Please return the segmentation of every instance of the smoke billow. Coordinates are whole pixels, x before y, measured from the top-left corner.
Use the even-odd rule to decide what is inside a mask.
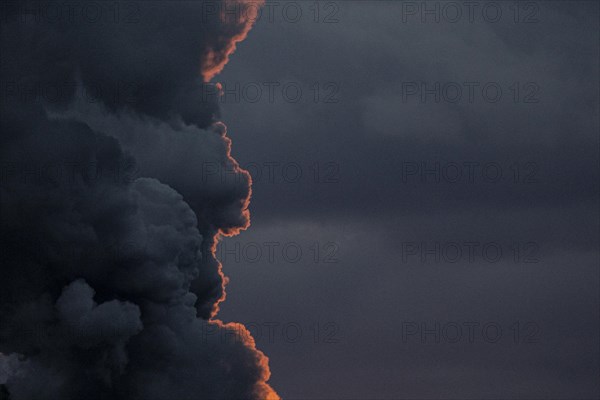
[[[203,86],[225,66],[237,43],[245,38],[253,23],[247,10],[258,2],[224,0],[196,2],[135,2],[130,20],[77,18],[77,6],[61,18],[46,18],[38,1],[21,1],[3,10],[0,40],[2,89],[0,128],[0,238],[1,242],[0,317],[0,395],[14,399],[267,399],[279,397],[267,383],[270,374],[267,361],[243,326],[215,320],[219,302],[223,300],[226,280],[213,253],[220,235],[232,235],[249,226],[250,177],[230,155],[231,143],[219,118],[218,103],[201,95]],[[219,174],[206,174],[207,169],[225,171],[236,179],[223,180]]]

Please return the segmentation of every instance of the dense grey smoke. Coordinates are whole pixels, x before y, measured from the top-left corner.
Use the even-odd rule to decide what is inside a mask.
[[[231,143],[219,118],[217,102],[202,96],[203,84],[223,68],[238,41],[244,39],[252,23],[243,11],[257,3],[222,1],[111,3],[113,7],[132,7],[122,13],[91,22],[80,16],[86,6],[110,5],[96,2],[71,3],[61,18],[50,18],[41,1],[11,3],[2,9],[0,74],[2,78],[1,116],[0,237],[1,242],[0,317],[0,396],[21,399],[251,399],[278,398],[268,384],[268,362],[241,325],[212,320],[224,295],[225,278],[212,251],[220,234],[233,234],[249,225],[250,178],[230,156]],[[224,182],[214,177],[203,179],[203,166],[226,170],[237,178]]]

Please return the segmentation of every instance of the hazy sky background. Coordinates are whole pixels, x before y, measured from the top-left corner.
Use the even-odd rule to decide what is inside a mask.
[[[598,286],[598,4],[593,2],[536,2],[520,5],[517,15],[511,1],[488,4],[479,1],[470,20],[466,6],[458,2],[463,15],[453,23],[456,13],[443,2],[427,2],[427,8],[439,11],[441,20],[422,12],[420,2],[367,1],[321,2],[316,23],[313,2],[295,2],[293,6],[271,3],[272,21],[265,11],[224,72],[214,80],[223,83],[222,114],[234,143],[233,156],[253,174],[252,228],[220,246],[224,269],[231,280],[220,317],[247,323],[270,360],[273,385],[284,398],[594,398],[599,395]],[[462,328],[462,337],[453,342],[456,324]],[[473,323],[474,340],[469,340],[469,323]],[[494,11],[499,8],[502,14],[495,23]],[[298,86],[303,96],[294,103]],[[503,330],[494,344],[496,327]],[[298,8],[303,16],[294,24]]]

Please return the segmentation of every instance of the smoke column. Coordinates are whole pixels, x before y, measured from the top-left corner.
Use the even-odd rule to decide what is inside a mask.
[[[279,399],[267,382],[270,375],[267,360],[243,325],[217,321],[218,303],[224,299],[227,280],[214,253],[220,236],[235,234],[249,226],[250,177],[231,156],[231,142],[219,117],[218,102],[201,95],[210,80],[224,68],[237,44],[248,35],[257,1],[127,2],[134,7],[92,22],[79,13],[98,2],[70,4],[70,9],[59,18],[47,18],[39,1],[17,1],[3,8],[0,37],[2,89],[0,123],[0,250],[0,398],[23,399]],[[221,180],[221,174],[205,171],[225,171],[236,179]]]

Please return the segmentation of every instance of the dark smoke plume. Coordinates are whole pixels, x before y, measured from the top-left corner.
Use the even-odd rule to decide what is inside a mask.
[[[128,21],[111,16],[93,22],[80,16],[86,2],[72,3],[67,14],[49,19],[39,1],[12,2],[2,8],[0,73],[2,78],[0,125],[0,260],[0,398],[25,399],[278,399],[270,385],[268,362],[243,326],[214,320],[227,282],[213,253],[220,235],[232,235],[249,226],[250,179],[230,155],[231,143],[220,121],[217,102],[202,97],[203,86],[225,66],[237,43],[245,38],[253,23],[246,11],[257,2],[223,0],[184,2],[129,2]],[[207,165],[236,176],[226,182],[202,173]]]

